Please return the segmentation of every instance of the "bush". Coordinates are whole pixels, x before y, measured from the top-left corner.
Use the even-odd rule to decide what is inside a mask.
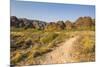
[[[11,63],[14,64],[18,63],[22,58],[22,57],[21,53],[17,52],[16,52],[14,57],[11,59]]]
[[[47,33],[45,37],[44,35],[41,39],[40,37],[40,42],[46,44],[47,44],[53,41],[58,35],[59,34],[53,33]]]
[[[90,37],[92,36],[87,35],[89,36],[85,36],[81,39],[80,43],[83,47],[83,52],[87,53],[92,52],[96,51],[95,50],[95,42],[93,41],[96,41],[92,38]]]

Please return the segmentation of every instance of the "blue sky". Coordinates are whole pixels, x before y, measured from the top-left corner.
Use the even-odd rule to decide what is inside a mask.
[[[35,2],[31,2],[21,1],[11,0],[11,16],[17,16],[18,18],[22,18],[35,19],[44,21],[51,22],[60,20],[67,21],[65,20],[75,21],[78,17],[85,16],[89,16],[93,18],[95,18],[95,6],[91,5],[92,6],[88,5],[81,5],[67,4],[60,4],[54,3],[56,4],[52,3],[45,3]]]

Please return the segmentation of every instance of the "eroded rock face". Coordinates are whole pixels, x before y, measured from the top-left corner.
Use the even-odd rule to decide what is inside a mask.
[[[45,30],[48,31],[57,31],[65,29],[64,28],[63,24],[61,25],[60,23],[50,22],[49,22],[46,27]]]
[[[11,26],[17,27],[19,22],[18,18],[14,16],[11,16],[10,18]]]
[[[80,18],[76,20],[74,25],[77,27],[86,26],[92,26],[93,25],[92,20],[92,18],[90,17],[80,17]]]
[[[80,17],[74,22],[72,22],[68,20],[64,22],[64,21],[50,22],[49,23],[47,22],[36,20],[31,20],[24,18],[17,18],[16,16],[12,16],[10,17],[11,21],[10,19],[11,27],[22,28],[26,28],[24,29],[31,28],[32,28],[40,30],[52,30],[50,31],[55,30],[61,30],[65,29],[69,30],[73,28],[87,27],[95,26],[95,19],[93,19],[90,17]]]
[[[95,19],[92,19],[93,26],[95,26]]]
[[[61,29],[64,29],[65,28],[65,24],[64,21],[58,21],[57,24]]]
[[[74,26],[72,22],[68,20],[65,22],[66,29],[69,30],[73,28]]]
[[[33,24],[35,28],[36,29],[43,30],[45,27],[47,23],[42,21],[37,20],[33,20]]]
[[[33,28],[43,30],[45,27],[47,23],[43,21],[35,20],[31,20],[24,18],[18,18],[15,16],[11,16],[10,20],[11,18],[10,24],[11,22],[11,27],[14,27],[19,28],[24,27],[25,29],[29,28]]]
[[[25,18],[23,18],[19,19],[23,21],[19,23],[23,23],[24,27],[27,28],[34,28],[33,23],[32,25],[32,20],[29,20]],[[22,27],[23,27],[23,26],[22,25]]]

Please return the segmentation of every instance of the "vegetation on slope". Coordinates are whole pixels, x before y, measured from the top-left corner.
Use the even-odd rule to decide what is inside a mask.
[[[46,54],[54,50],[58,47],[61,46],[61,42],[62,43],[66,40],[75,36],[80,36],[80,37],[79,41],[78,39],[74,46],[73,51],[72,53],[76,55],[78,57],[71,58],[77,61],[94,61],[95,47],[95,33],[94,35],[95,27],[95,20],[90,18],[91,17],[81,17],[73,23],[70,21],[62,22],[64,21],[53,22],[47,23],[42,21],[36,20],[31,20],[18,18],[14,16],[12,16],[11,19],[11,35],[10,33],[11,39],[11,64],[14,65],[25,65],[40,64],[40,62],[38,61],[43,60],[41,61],[45,60],[44,54]],[[82,59],[85,58],[87,59]],[[85,60],[88,59],[90,60]],[[92,56],[92,60],[91,58]]]

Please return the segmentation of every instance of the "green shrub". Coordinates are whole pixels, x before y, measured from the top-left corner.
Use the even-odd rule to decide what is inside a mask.
[[[58,35],[59,34],[53,33],[47,33],[47,35],[42,37],[41,39],[40,37],[40,42],[46,44],[47,44],[53,41]]]
[[[95,50],[95,41],[92,37],[92,36],[87,35],[89,36],[85,36],[81,39],[80,43],[83,47],[83,52],[88,53],[96,51]]]

